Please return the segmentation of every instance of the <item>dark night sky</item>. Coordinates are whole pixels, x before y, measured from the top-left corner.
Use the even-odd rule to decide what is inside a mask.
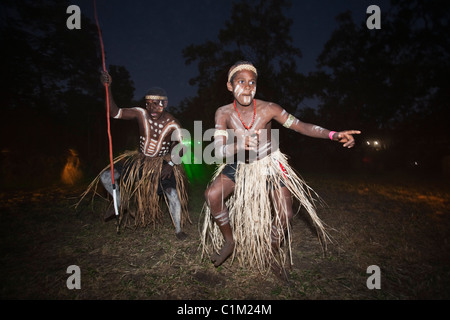
[[[121,0],[97,0],[97,10],[106,52],[106,64],[122,65],[127,68],[135,85],[135,98],[140,99],[149,87],[156,86],[164,87],[169,94],[169,105],[177,105],[183,98],[196,95],[196,88],[189,85],[188,80],[197,74],[196,64],[186,66],[182,54],[183,48],[190,44],[201,44],[209,40],[215,41],[219,31],[230,18],[232,4],[232,0],[196,0],[190,1],[170,0],[160,1],[138,0],[127,1]],[[302,51],[303,57],[298,63],[299,71],[305,74],[315,69],[315,60],[322,50],[323,46],[337,25],[334,17],[347,10],[351,10],[356,23],[364,22],[367,18],[366,10],[368,6],[374,4],[379,6],[382,13],[389,9],[389,0],[310,0],[298,1],[294,0],[286,15],[294,20],[291,32],[295,46]],[[93,19],[93,0],[74,0],[70,3],[79,6],[82,13]],[[382,30],[370,30],[370,32],[382,32]],[[229,61],[230,65],[235,61]]]

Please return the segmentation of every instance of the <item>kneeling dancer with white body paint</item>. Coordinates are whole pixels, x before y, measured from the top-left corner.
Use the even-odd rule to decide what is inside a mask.
[[[355,142],[352,135],[361,133],[355,130],[337,132],[328,130],[312,124],[304,123],[288,113],[277,104],[256,99],[257,70],[251,62],[241,61],[231,67],[228,74],[227,88],[233,94],[234,102],[221,107],[215,113],[216,131],[214,135],[215,157],[228,159],[225,164],[220,165],[205,193],[206,202],[204,207],[205,217],[202,234],[202,242],[204,253],[208,254],[216,267],[220,266],[225,260],[231,256],[244,266],[257,269],[262,273],[272,270],[282,273],[287,255],[282,248],[283,243],[287,244],[290,257],[291,234],[289,222],[293,215],[293,196],[305,208],[317,229],[320,239],[326,241],[328,236],[323,223],[317,215],[311,194],[315,194],[312,190],[289,165],[284,154],[279,151],[271,128],[273,120],[294,131],[311,137],[329,139],[343,143],[344,147],[352,148]],[[235,136],[229,138],[230,132]]]
[[[118,108],[109,92],[110,100],[110,116],[116,119],[129,120],[136,120],[139,126],[140,140],[140,151],[128,151],[114,159],[114,178],[119,180],[116,190],[117,198],[120,214],[120,223],[125,222],[125,224],[145,227],[149,224],[154,224],[162,220],[162,211],[160,207],[160,196],[163,196],[166,202],[174,225],[177,238],[185,239],[186,235],[182,230],[184,223],[190,221],[188,209],[188,200],[186,186],[186,175],[181,165],[177,165],[171,160],[172,149],[181,146],[182,137],[180,124],[172,115],[165,111],[168,101],[167,95],[163,89],[155,87],[149,90],[145,97],[146,107]],[[110,166],[107,166],[94,180],[85,192],[83,196],[97,187],[99,180],[112,196],[113,191]],[[107,83],[110,91],[112,79],[108,73],[104,72],[101,78],[102,83]],[[113,218],[115,213],[114,206],[110,206],[104,217],[105,221]],[[124,215],[126,210],[131,215]],[[181,155],[181,149],[177,155]],[[180,163],[177,159],[176,163]]]

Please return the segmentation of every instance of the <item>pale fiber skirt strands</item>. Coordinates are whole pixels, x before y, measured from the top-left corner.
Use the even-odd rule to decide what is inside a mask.
[[[282,230],[279,215],[274,213],[274,207],[272,203],[273,193],[277,192],[281,196],[281,188],[283,184],[288,188],[292,195],[305,209],[317,230],[319,239],[324,245],[329,238],[324,225],[316,212],[315,202],[320,201],[319,197],[289,165],[284,154],[277,150],[265,158],[248,164],[238,162],[235,178],[235,191],[226,201],[235,242],[235,248],[231,260],[236,260],[241,266],[259,270],[262,273],[266,273],[270,270],[273,263],[284,265],[287,259],[292,265],[292,257],[291,248],[292,236],[291,227],[288,222],[286,230]],[[203,207],[204,219],[202,230],[202,241],[203,255],[211,255],[213,251],[218,252],[222,246],[224,240],[219,228],[215,222],[206,202]],[[276,255],[272,252],[272,226],[277,229],[275,233],[281,235],[281,243],[284,244]],[[217,169],[212,180],[216,178],[224,168],[226,164],[222,164]],[[280,214],[286,215],[286,211],[283,207]]]
[[[127,151],[114,159],[115,164],[123,160],[123,167],[127,168],[127,175],[123,170],[121,178],[115,183],[119,185],[120,195],[120,223],[128,226],[145,227],[150,224],[155,224],[161,221],[163,216],[163,212],[161,208],[160,197],[157,192],[163,163],[163,157],[148,157],[137,151]],[[181,227],[186,221],[190,221],[188,209],[188,198],[186,186],[186,176],[182,166],[178,165],[173,167],[173,173],[175,177],[177,185],[177,191],[181,205]],[[81,197],[80,202],[92,190],[96,195],[101,173],[107,170],[110,170],[110,166],[106,166],[100,173],[91,183]],[[166,204],[165,194],[163,194]],[[134,217],[130,216],[131,212]]]

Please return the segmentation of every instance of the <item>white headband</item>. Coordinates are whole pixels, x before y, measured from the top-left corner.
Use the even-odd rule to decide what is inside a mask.
[[[145,98],[147,100],[168,100],[167,96],[151,95],[146,95]]]
[[[244,70],[248,70],[254,72],[256,76],[257,74],[258,76],[256,68],[253,65],[249,64],[243,64],[239,65],[230,71],[229,75],[228,76],[228,81],[229,83],[232,77],[236,72]]]

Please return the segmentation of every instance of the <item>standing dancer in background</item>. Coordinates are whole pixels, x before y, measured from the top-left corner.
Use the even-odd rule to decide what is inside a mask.
[[[107,85],[110,98],[110,116],[115,119],[130,120],[136,120],[139,127],[140,141],[140,151],[128,151],[114,159],[114,178],[120,180],[116,187],[119,209],[123,219],[123,213],[127,210],[134,218],[134,226],[146,226],[150,223],[154,224],[162,219],[162,211],[159,204],[160,196],[164,196],[174,225],[177,238],[185,239],[186,235],[182,230],[183,225],[186,221],[190,221],[188,210],[188,200],[186,186],[186,177],[179,160],[173,162],[171,156],[173,149],[181,146],[182,137],[180,124],[172,115],[165,111],[168,103],[167,93],[161,88],[150,88],[145,97],[146,108],[137,107],[129,108],[118,108],[114,101],[111,90],[112,79],[107,72],[103,72],[101,78],[102,83]],[[109,194],[113,193],[110,167],[108,165],[90,185],[84,195],[97,186],[99,179]],[[115,216],[114,208],[112,205],[104,215],[105,222]]]
[[[344,147],[351,148],[355,142],[352,135],[361,133],[355,130],[337,132],[328,130],[312,124],[304,123],[288,113],[277,104],[254,99],[257,85],[257,71],[252,63],[243,61],[235,64],[229,69],[227,87],[233,95],[234,102],[219,108],[215,115],[216,130],[214,136],[216,158],[233,158],[233,163],[221,164],[206,191],[205,219],[203,227],[203,250],[211,255],[212,261],[217,268],[233,253],[241,264],[257,268],[263,273],[271,269],[282,271],[286,255],[281,248],[282,243],[287,243],[290,251],[291,235],[289,222],[293,216],[292,197],[296,198],[309,214],[322,240],[326,241],[328,237],[322,222],[317,215],[310,195],[312,190],[296,173],[289,165],[284,154],[279,151],[271,128],[273,119],[285,127],[307,136],[341,142]],[[233,133],[235,137],[229,137],[229,132]],[[275,214],[271,215],[273,207]]]

